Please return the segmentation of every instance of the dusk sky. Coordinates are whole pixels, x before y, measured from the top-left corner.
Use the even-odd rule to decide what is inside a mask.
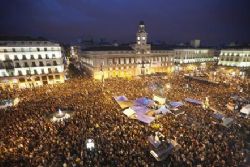
[[[250,42],[250,4],[249,0],[1,0],[0,15],[0,35],[18,35],[41,36],[53,40],[64,42],[70,42],[82,36],[103,37],[110,40],[116,40],[124,42],[130,42],[135,41],[135,35],[139,21],[144,20],[150,41],[162,40],[168,43],[186,42],[192,39],[201,39],[202,43],[215,44],[227,43],[231,41]]]

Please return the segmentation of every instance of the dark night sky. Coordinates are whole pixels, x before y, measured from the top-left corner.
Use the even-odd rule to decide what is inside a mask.
[[[49,39],[67,42],[71,41],[83,35],[91,35],[95,37],[104,37],[111,40],[116,40],[125,42],[130,41],[134,41],[138,23],[140,20],[144,20],[151,41],[162,40],[168,43],[185,42],[197,38],[208,44],[216,44],[225,43],[231,41],[250,42],[250,4],[249,0],[1,0],[0,11],[0,35],[20,35],[43,36]]]

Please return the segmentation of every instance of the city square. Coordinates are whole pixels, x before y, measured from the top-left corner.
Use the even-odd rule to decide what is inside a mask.
[[[153,2],[147,0],[143,3],[128,1],[93,2],[76,0],[77,4],[64,1],[19,2],[15,0],[11,2],[3,2],[5,9],[0,10],[3,15],[3,25],[0,33],[0,167],[100,167],[239,167],[246,167],[250,165],[250,58],[249,23],[244,12],[247,10],[245,2],[225,2],[228,6],[222,5],[214,0],[201,2]],[[100,34],[107,35],[109,39],[103,38]],[[12,14],[6,9],[13,9]],[[232,16],[232,9],[237,12]],[[22,23],[18,27],[15,23]]]
[[[236,81],[240,83],[233,82],[228,85],[221,83],[215,86],[210,83],[205,83],[195,80],[185,79],[183,74],[172,74],[166,79],[159,77],[148,76],[139,78],[125,79],[109,79],[104,81],[104,83],[88,78],[77,77],[63,84],[47,86],[26,90],[21,90],[17,92],[4,92],[2,97],[9,98],[19,97],[21,101],[17,107],[12,107],[7,109],[1,113],[1,136],[1,165],[13,164],[18,163],[25,166],[29,164],[36,166],[44,164],[55,166],[60,166],[64,164],[71,165],[83,165],[88,163],[94,166],[107,166],[111,165],[116,166],[136,166],[140,164],[144,166],[155,166],[164,164],[169,160],[175,166],[216,165],[221,166],[240,165],[246,156],[247,138],[249,138],[249,120],[241,116],[239,112],[232,112],[226,106],[232,95],[237,95],[243,98],[249,97],[249,85],[245,84],[241,79]],[[171,101],[183,101],[184,98],[189,97],[205,101],[205,97],[209,96],[209,109],[203,109],[201,105],[196,105],[185,102],[181,108],[185,113],[177,116],[170,114],[163,115],[150,124],[146,124],[127,117],[121,112],[121,109],[113,97],[119,95],[124,95],[130,99],[136,99],[142,97],[152,97],[154,93],[157,94],[157,90],[150,89],[151,83],[156,83],[164,85],[169,83],[172,87],[159,94]],[[168,159],[162,162],[158,162],[149,154],[149,144],[146,137],[158,131],[161,132],[166,138],[171,139],[177,142],[179,146]],[[58,108],[74,111],[74,115],[68,119],[56,124],[46,117],[48,114],[58,112]],[[218,112],[235,120],[229,128],[222,125],[212,115],[216,112],[210,109],[215,107]],[[90,159],[84,142],[89,138],[94,139],[95,143],[95,148]],[[242,85],[244,92],[239,92],[238,85]],[[159,124],[161,128],[153,127],[152,124]],[[190,89],[185,88],[187,83]]]

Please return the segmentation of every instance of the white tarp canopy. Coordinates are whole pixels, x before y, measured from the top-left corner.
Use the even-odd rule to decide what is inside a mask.
[[[0,101],[0,109],[2,109],[13,106],[16,106],[19,102],[20,101],[19,98],[14,98],[16,99],[9,99]]]
[[[222,121],[223,119],[222,125],[226,127],[230,127],[232,124],[233,123],[233,119],[231,118],[223,118]]]
[[[172,112],[164,106],[162,106],[157,110],[156,111],[157,115],[159,113],[165,114],[170,113]]]
[[[165,104],[166,100],[166,98],[164,98],[157,96],[154,95],[153,98],[153,100],[159,102],[160,106],[161,105]]]
[[[250,104],[249,104],[245,106],[240,110],[240,112],[245,114],[248,115],[250,114]]]
[[[122,112],[127,116],[130,117],[135,114],[135,111],[130,108],[126,109]]]

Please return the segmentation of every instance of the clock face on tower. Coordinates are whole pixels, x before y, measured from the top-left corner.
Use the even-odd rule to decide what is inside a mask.
[[[145,27],[143,22],[139,24],[138,30],[136,36],[136,42],[135,49],[138,54],[145,54],[150,52],[151,47],[148,43],[147,45],[147,32],[145,31]]]

